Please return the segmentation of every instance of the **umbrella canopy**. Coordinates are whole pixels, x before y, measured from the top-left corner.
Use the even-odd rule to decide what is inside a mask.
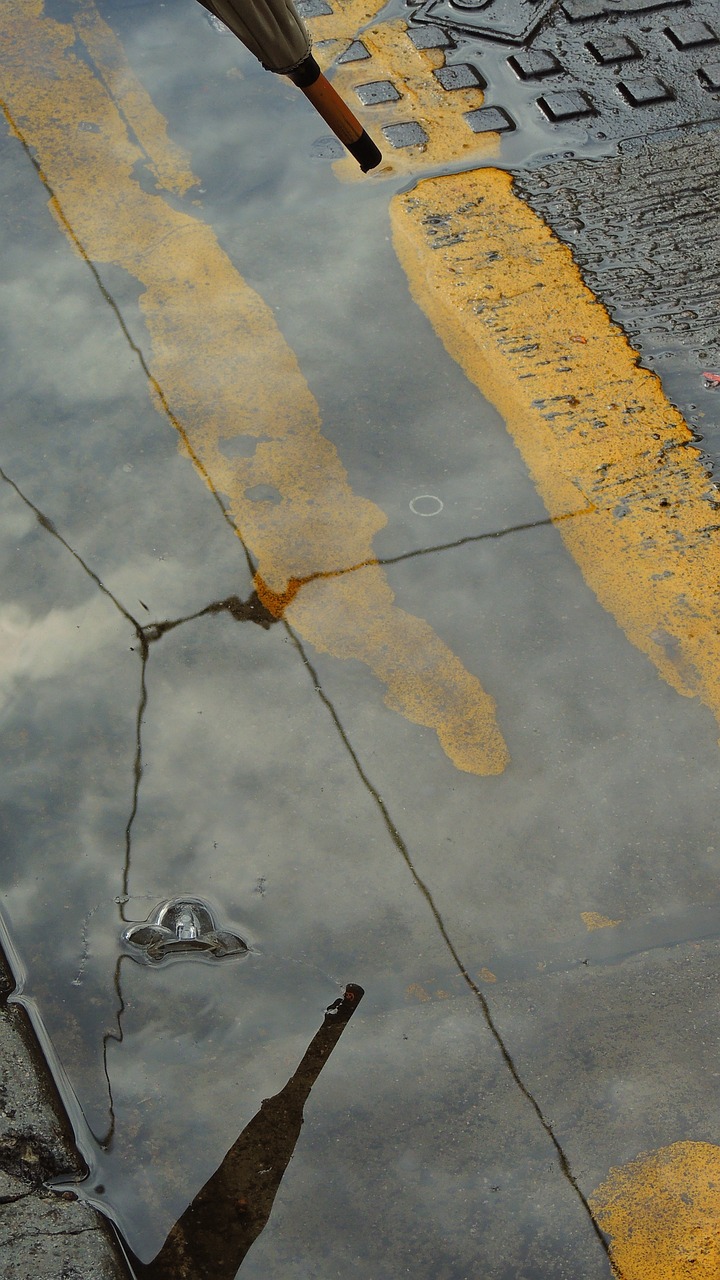
[[[204,7],[220,19],[260,61],[267,69],[279,74],[290,74],[309,56],[311,46],[310,37],[301,18],[290,0],[200,0]]]

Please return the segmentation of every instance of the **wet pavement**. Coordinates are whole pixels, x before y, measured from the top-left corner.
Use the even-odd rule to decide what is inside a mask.
[[[42,1172],[43,1196],[75,1177],[65,1212],[107,1215],[126,1253],[96,1255],[97,1274],[252,1276],[516,1278],[715,1276],[718,1256],[717,885],[717,510],[718,396],[702,379],[717,363],[715,198],[718,103],[712,6],[590,4],[393,7],[306,5],[319,57],[387,153],[383,168],[361,180],[293,86],[267,74],[195,4],[9,0],[0,22],[5,131],[0,142],[4,295],[0,357],[5,406],[0,495],[3,533],[3,936],[16,981],[15,1009],[31,1018],[71,1122],[81,1162]],[[611,40],[673,92],[642,107],[618,86],[628,64]],[[28,1126],[8,1109],[0,1152],[15,1154]],[[560,94],[582,94],[589,111],[560,115]],[[34,1275],[61,1276],[58,1260],[36,1261]]]

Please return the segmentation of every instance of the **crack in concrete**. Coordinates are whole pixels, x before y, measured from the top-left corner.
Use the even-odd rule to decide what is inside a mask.
[[[322,688],[318,674],[309,659],[300,640],[287,622],[283,620],[283,625],[309,673],[314,687],[328,711],[343,744],[362,783],[380,814],[384,825],[395,847],[409,871],[414,884],[426,902],[441,936],[461,977],[477,1002],[488,1030],[514,1083],[531,1108],[554,1149],[561,1172],[577,1198],[604,1253],[612,1273],[619,1280],[623,1278],[611,1259],[609,1244],[572,1169],[569,1159],[553,1127],[531,1089],[524,1081],[492,1013],[489,1002],[472,977],[457,950],[429,888],[416,869],[408,847],[392,817],[387,805],[365,771],[333,704]]]
[[[4,1194],[0,1195],[0,1205],[14,1204],[34,1196],[37,1192],[38,1188],[34,1186],[25,1191],[14,1194]]]
[[[515,1084],[529,1105],[554,1148],[561,1172],[579,1200],[614,1274],[619,1275],[610,1258],[608,1243],[572,1170],[567,1155],[535,1096],[525,1083],[495,1022],[488,1002],[459,956],[429,889],[415,868],[408,848],[393,820],[385,803],[365,772],[331,700],[325,693],[298,637],[285,619],[274,618],[282,623],[303,661],[363,784],[379,810],[388,833],[406,865],[417,888],[426,901],[442,938],[460,975],[477,1001],[488,1029]],[[50,197],[54,211],[80,256],[92,274],[101,294],[115,315],[123,335],[141,366],[155,399],[183,442],[187,454],[207,484],[226,522],[242,545],[250,572],[255,578],[257,568],[247,545],[213,485],[210,475],[193,448],[182,424],[173,412],[165,392],[152,373],[142,350],[132,337],[118,305],[104,284],[98,271],[65,215],[44,173],[7,109],[3,107],[7,118]],[[175,626],[207,613],[225,610],[235,616],[225,600],[184,619],[142,627],[115,598],[49,522],[1,470],[0,476],[11,484],[36,515],[40,523],[66,546],[101,589],[132,624],[140,640],[142,661],[141,694],[138,712],[134,772],[133,804],[126,831],[126,863],[123,882],[125,888],[129,881],[132,826],[137,813],[142,767],[141,725],[148,704],[145,674],[150,645]],[[402,560],[533,527],[570,518],[571,514],[487,534],[476,535],[434,548],[422,549],[385,560],[370,560],[368,564],[396,563]],[[119,983],[120,965],[124,957],[120,957],[116,969],[116,989],[121,1003],[117,1018],[119,1035],[122,1040],[121,1018],[124,1008]],[[307,580],[338,576],[368,566],[359,564],[331,573],[317,573]],[[111,1128],[103,1146],[111,1140],[114,1124],[111,1089]],[[104,1051],[110,1038],[117,1039],[118,1035],[110,1031],[104,1039]],[[110,1088],[110,1081],[105,1058],[105,1070]],[[238,619],[260,621],[257,617]]]
[[[7,1237],[4,1241],[4,1245],[11,1247],[31,1239],[73,1237],[96,1232],[102,1234],[99,1227],[94,1225],[74,1227],[54,1230],[32,1229],[25,1229],[20,1233]]]

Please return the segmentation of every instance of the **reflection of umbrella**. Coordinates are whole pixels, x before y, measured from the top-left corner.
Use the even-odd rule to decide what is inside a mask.
[[[291,1079],[277,1095],[263,1101],[260,1109],[235,1141],[222,1162],[173,1227],[159,1254],[148,1265],[133,1259],[135,1274],[148,1280],[233,1280],[246,1254],[267,1223],[280,1182],[295,1149],[303,1122],[303,1109],[312,1088],[363,995],[363,988],[349,983],[343,995],[326,1012],[322,1026],[315,1035]]]
[[[311,41],[303,22],[290,0],[200,0],[201,4],[223,22],[263,64],[268,69],[279,74],[288,75],[305,94],[329,126],[358,162],[364,173],[377,166],[382,158],[381,153],[350,110],[328,82],[310,52]]]

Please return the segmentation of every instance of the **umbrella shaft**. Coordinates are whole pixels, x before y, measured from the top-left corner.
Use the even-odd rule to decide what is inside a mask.
[[[303,92],[318,112],[345,146],[351,145],[359,140],[363,131],[362,126],[328,81],[321,73],[314,83],[306,87],[301,86]]]

